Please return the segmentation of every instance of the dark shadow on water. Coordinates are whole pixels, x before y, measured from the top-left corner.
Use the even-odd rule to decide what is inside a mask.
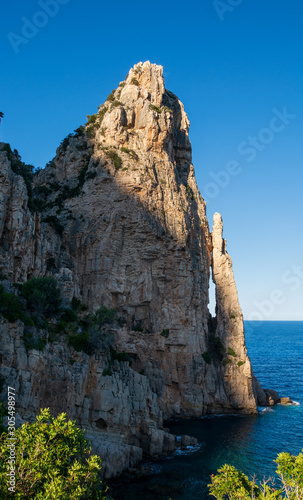
[[[116,500],[147,500],[158,499],[163,500],[192,499],[203,499],[208,497],[207,486],[210,480],[210,475],[226,462],[226,449],[230,449],[230,458],[229,463],[233,463],[234,453],[242,453],[242,462],[245,455],[245,450],[249,449],[257,420],[259,416],[247,417],[234,417],[213,417],[190,421],[171,422],[169,426],[172,433],[179,435],[186,433],[196,437],[202,445],[198,451],[188,455],[184,454],[170,458],[159,460],[155,463],[161,466],[161,472],[145,478],[137,479],[128,484],[114,483],[111,493]]]

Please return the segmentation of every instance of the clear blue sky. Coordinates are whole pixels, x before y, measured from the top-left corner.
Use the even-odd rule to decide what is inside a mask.
[[[18,149],[24,161],[41,167],[52,158],[59,143],[65,136],[85,121],[86,114],[92,114],[136,62],[148,60],[163,65],[167,88],[175,92],[183,102],[191,123],[190,136],[193,148],[193,160],[200,192],[208,199],[208,216],[211,221],[214,212],[219,211],[223,217],[228,250],[232,257],[241,306],[247,319],[257,318],[256,312],[261,309],[259,319],[303,319],[303,234],[302,227],[303,143],[302,139],[303,113],[303,1],[279,2],[272,0],[222,0],[220,5],[212,0],[194,1],[117,1],[113,3],[75,0],[42,1],[44,8],[53,10],[41,16],[42,5],[37,1],[12,0],[3,4],[1,10],[1,61],[0,110],[6,114],[0,126],[1,139]],[[231,176],[227,186],[227,164],[232,165],[238,174]],[[220,171],[225,171],[220,181],[211,178]],[[284,122],[273,118],[284,111]],[[29,25],[28,21],[38,24],[39,28]],[[247,143],[257,140],[253,146]]]

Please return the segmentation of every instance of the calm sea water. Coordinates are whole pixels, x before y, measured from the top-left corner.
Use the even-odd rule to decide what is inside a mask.
[[[249,476],[255,473],[261,480],[265,476],[274,475],[275,465],[273,461],[279,452],[284,451],[296,454],[302,451],[303,445],[303,322],[272,322],[254,323],[246,322],[246,343],[255,374],[263,387],[277,390],[281,396],[287,396],[301,404],[289,407],[277,406],[270,410],[260,411],[256,417],[213,417],[187,422],[175,422],[170,424],[170,431],[176,435],[187,434],[194,436],[199,440],[200,449],[191,453],[178,455],[173,458],[157,461],[155,465],[156,472],[148,477],[127,483],[113,485],[111,492],[115,500],[169,500],[203,500],[208,498],[207,486],[210,475],[225,463],[233,464]]]

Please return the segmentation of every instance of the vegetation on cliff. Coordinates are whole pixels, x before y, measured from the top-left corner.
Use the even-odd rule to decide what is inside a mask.
[[[99,349],[108,354],[109,365],[105,375],[112,374],[112,365],[115,360],[131,362],[130,357],[125,353],[118,353],[113,346],[113,334],[110,326],[114,324],[121,326],[124,322],[123,318],[118,317],[115,310],[102,306],[94,312],[88,312],[86,306],[74,296],[69,307],[62,307],[61,292],[54,277],[47,276],[45,277],[33,278],[22,284],[15,284],[14,293],[6,292],[2,284],[0,287],[0,312],[10,323],[20,320],[25,324],[23,339],[26,349],[34,349],[43,350],[47,342],[65,339],[68,345],[78,352],[82,351],[89,355]],[[1,279],[6,279],[6,275],[2,275]]]
[[[1,498],[4,500],[12,497],[12,492],[8,490],[10,478],[8,474],[9,469],[14,470],[15,486],[14,498],[18,499],[81,500],[89,499],[104,500],[109,498],[106,494],[107,489],[100,479],[99,474],[101,467],[101,459],[95,455],[90,457],[90,446],[82,430],[76,427],[75,422],[66,419],[66,414],[63,413],[55,418],[51,417],[49,409],[43,409],[33,424],[25,423],[15,431],[15,452],[13,456],[8,445],[8,434],[4,432],[0,439],[0,486]],[[12,465],[9,460],[15,460]]]

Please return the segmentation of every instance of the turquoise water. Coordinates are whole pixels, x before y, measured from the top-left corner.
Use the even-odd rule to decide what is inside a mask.
[[[303,449],[303,322],[270,322],[256,323],[246,322],[246,339],[248,351],[255,373],[263,387],[277,390],[281,396],[288,396],[302,405],[288,407],[278,406],[271,410],[261,411],[258,415],[251,417],[214,417],[191,421],[174,422],[169,425],[170,431],[177,435],[188,434],[196,437],[199,441],[200,447],[197,451],[156,462],[156,473],[143,479],[115,485],[110,491],[115,500],[169,500],[200,500],[208,498],[207,487],[210,477],[222,464],[227,463],[234,465],[250,476],[253,472],[261,479],[266,476],[275,474],[275,466],[273,462],[279,452],[284,451],[297,454]]]

